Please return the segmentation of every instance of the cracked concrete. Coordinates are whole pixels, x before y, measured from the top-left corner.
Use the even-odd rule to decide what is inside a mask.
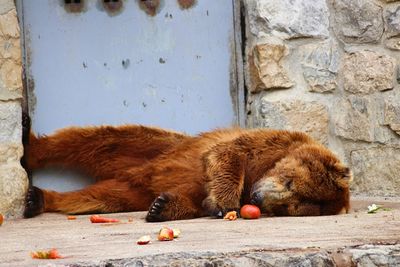
[[[348,214],[333,216],[307,217],[286,217],[262,218],[258,220],[247,220],[227,221],[208,218],[160,223],[144,223],[145,212],[113,214],[109,216],[121,219],[122,223],[116,224],[91,224],[87,215],[78,216],[76,220],[68,221],[65,215],[55,214],[45,214],[32,219],[19,219],[7,221],[0,227],[0,266],[184,266],[353,266],[400,266],[400,198],[368,198],[354,197],[352,203],[352,211]],[[181,229],[182,233],[178,239],[168,242],[156,241],[157,231],[164,225]],[[50,249],[54,247],[66,258],[57,260],[34,260],[30,258],[30,251]],[[381,211],[375,214],[367,214],[367,206],[373,203],[381,204],[391,211]],[[153,241],[148,245],[140,246],[135,243],[141,235],[150,235]],[[133,221],[127,222],[131,216]]]

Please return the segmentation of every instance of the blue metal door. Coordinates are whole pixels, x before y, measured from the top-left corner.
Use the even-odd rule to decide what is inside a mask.
[[[30,112],[33,119],[33,129],[36,133],[47,134],[65,126],[78,125],[122,124],[131,123],[159,126],[189,133],[195,133],[239,123],[243,103],[239,103],[242,98],[236,85],[236,64],[234,20],[234,0],[200,0],[190,9],[181,9],[175,0],[163,0],[158,12],[153,16],[148,15],[140,8],[137,0],[125,0],[121,11],[115,15],[111,15],[104,10],[101,0],[82,0],[86,6],[79,12],[67,12],[63,1],[47,0],[19,0],[18,5],[25,38],[25,56]],[[63,181],[59,186],[57,179],[42,179],[42,174],[33,182],[40,186],[68,190],[77,186],[80,182],[69,179],[69,185]]]

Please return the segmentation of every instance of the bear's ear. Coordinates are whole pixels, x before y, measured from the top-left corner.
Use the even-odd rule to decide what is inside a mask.
[[[351,170],[347,167],[343,165],[340,163],[336,163],[334,166],[336,170],[337,175],[336,178],[336,182],[340,187],[344,188],[348,188],[353,179],[353,176]]]

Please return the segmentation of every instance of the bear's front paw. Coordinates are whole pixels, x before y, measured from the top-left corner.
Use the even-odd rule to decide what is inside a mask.
[[[146,221],[149,222],[160,222],[168,220],[162,214],[171,197],[166,193],[161,193],[161,195],[156,198],[150,206],[149,210],[146,216]]]
[[[213,198],[210,196],[203,200],[202,205],[203,207],[207,212],[210,216],[214,216],[218,218],[223,218],[226,214],[228,212],[233,211],[237,211],[237,214],[239,214],[239,210],[240,210],[239,206],[234,204],[228,205],[223,205],[217,204],[217,201]]]
[[[25,207],[24,214],[23,214],[25,218],[31,218],[40,214],[43,213],[44,209],[44,199],[43,192],[42,190],[38,188],[33,186],[34,187],[29,188],[26,197],[26,202]]]

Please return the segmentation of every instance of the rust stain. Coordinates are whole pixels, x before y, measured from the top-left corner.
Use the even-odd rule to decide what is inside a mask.
[[[149,16],[154,16],[158,13],[160,5],[160,0],[138,0],[140,8],[146,12],[146,14],[151,15]]]
[[[86,1],[82,0],[64,0],[63,2],[64,8],[67,12],[72,13],[78,13],[87,11],[87,8]]]
[[[188,9],[194,6],[197,2],[196,0],[177,0],[179,5],[181,9]]]
[[[123,0],[102,0],[102,6],[104,10],[109,14],[107,15],[114,16],[120,14],[123,10]]]

